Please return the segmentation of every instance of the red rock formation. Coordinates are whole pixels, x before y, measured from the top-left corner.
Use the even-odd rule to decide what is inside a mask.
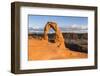
[[[49,22],[45,25],[44,32],[44,40],[48,41],[48,33],[51,28],[55,31],[55,39],[54,40],[56,44],[57,42],[57,47],[61,48],[65,48],[64,39],[62,34],[57,24],[58,23],[53,22]]]

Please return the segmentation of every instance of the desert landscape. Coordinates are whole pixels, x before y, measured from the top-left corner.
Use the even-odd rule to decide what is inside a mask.
[[[28,36],[28,60],[48,60],[63,59],[70,59],[87,58],[88,56],[88,52],[87,48],[88,44],[87,42],[88,38],[87,37],[87,33],[69,33],[61,32],[60,28],[58,26],[55,22],[48,22],[44,28],[44,33],[29,33]],[[52,28],[55,32],[56,33],[49,33],[49,30]]]

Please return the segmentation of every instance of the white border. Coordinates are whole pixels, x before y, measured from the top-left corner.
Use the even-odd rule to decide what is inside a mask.
[[[34,69],[50,68],[68,67],[83,66],[89,66],[94,65],[94,11],[80,10],[63,9],[47,8],[31,7],[21,7],[20,10],[20,32],[21,30],[20,39],[20,48],[21,46],[20,51],[20,68],[21,70]],[[28,37],[28,29],[27,31],[28,25],[28,14],[46,15],[53,15],[68,16],[77,16],[88,17],[88,58],[84,59],[72,59],[56,60],[48,60],[42,61],[44,60],[40,61],[28,61],[28,39],[27,41]]]

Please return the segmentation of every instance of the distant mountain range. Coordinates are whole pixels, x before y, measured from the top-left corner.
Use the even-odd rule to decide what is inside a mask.
[[[71,32],[78,33],[87,33],[88,31],[88,30],[87,26],[77,26],[73,25],[75,26],[63,27],[59,27],[63,34],[64,33],[73,33]],[[28,29],[29,33],[43,33],[44,32],[44,28],[40,27],[37,28],[33,27],[29,27]],[[50,33],[54,33],[54,31],[50,30],[49,34]]]

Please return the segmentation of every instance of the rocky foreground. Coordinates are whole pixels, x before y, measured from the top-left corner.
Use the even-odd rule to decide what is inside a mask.
[[[76,59],[81,58],[86,58],[89,56],[85,53],[84,53],[73,51],[67,48],[61,48],[57,47],[57,43],[53,43],[43,40],[43,39],[29,38],[28,41],[28,60],[48,60],[63,59],[74,59],[78,58]]]

